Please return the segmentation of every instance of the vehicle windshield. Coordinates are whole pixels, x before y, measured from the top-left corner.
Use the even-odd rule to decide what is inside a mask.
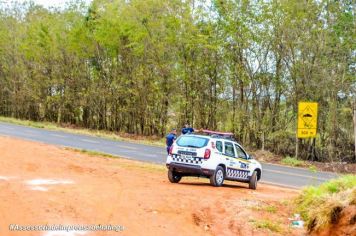
[[[201,148],[207,145],[209,139],[200,137],[192,136],[181,136],[176,142],[178,146],[184,147]]]

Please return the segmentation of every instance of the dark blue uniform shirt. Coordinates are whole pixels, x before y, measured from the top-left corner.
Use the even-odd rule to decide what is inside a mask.
[[[181,134],[187,134],[195,132],[193,131],[195,130],[191,127],[187,127],[189,128],[183,128],[181,132],[183,133]]]
[[[167,147],[173,146],[172,145],[173,143],[176,138],[176,135],[172,133],[168,134],[166,137],[166,141]]]

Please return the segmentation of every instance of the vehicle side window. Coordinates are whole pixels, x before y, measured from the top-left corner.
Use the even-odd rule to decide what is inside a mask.
[[[216,141],[216,147],[219,152],[223,152],[223,145],[221,141]]]
[[[225,155],[233,157],[235,157],[235,153],[233,144],[229,142],[225,142]]]
[[[235,143],[235,147],[237,152],[237,157],[240,158],[247,159],[246,153],[237,145]]]

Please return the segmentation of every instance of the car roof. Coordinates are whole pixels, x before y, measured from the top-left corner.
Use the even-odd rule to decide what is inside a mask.
[[[190,134],[184,134],[183,136],[183,134],[179,137],[195,137],[206,138],[211,139],[212,137],[205,135]]]
[[[232,140],[227,138],[221,137],[213,137],[208,135],[192,134],[186,134],[182,135],[179,137],[183,136],[198,137],[202,138],[206,138],[210,140],[225,141],[233,142],[239,144],[237,145],[241,146],[236,140]]]

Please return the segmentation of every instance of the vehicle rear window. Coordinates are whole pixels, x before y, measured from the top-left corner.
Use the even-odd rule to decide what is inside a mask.
[[[182,136],[177,140],[176,144],[182,147],[203,148],[202,147],[206,146],[209,140],[206,138],[191,136]]]

